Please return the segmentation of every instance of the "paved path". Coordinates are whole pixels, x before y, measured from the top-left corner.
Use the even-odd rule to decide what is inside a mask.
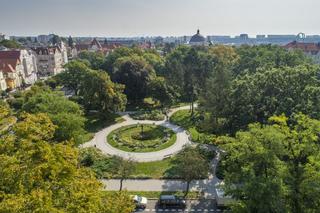
[[[186,183],[180,180],[170,180],[148,179],[129,179],[123,181],[123,189],[130,191],[184,191],[186,188]],[[192,182],[190,186],[190,191],[200,191],[203,193],[203,197],[207,199],[213,199],[217,196],[215,188],[217,184],[222,182],[215,175],[215,170],[220,157],[219,151],[217,155],[211,164],[211,173],[208,179],[202,180],[197,180]],[[117,179],[104,179],[101,180],[105,187],[105,190],[109,190],[113,191],[119,190],[120,186],[120,181]]]
[[[124,122],[118,123],[105,128],[95,134],[94,138],[90,141],[82,145],[82,147],[90,147],[95,146],[103,152],[103,153],[111,155],[116,155],[127,159],[131,159],[135,161],[142,162],[157,161],[161,160],[178,152],[182,150],[184,146],[191,143],[189,137],[187,133],[184,129],[169,122],[164,120],[162,121],[139,120],[135,120],[131,118],[127,112],[122,113],[122,117],[126,120]],[[139,124],[137,123],[144,124],[151,124],[160,125],[172,129],[176,133],[177,139],[175,143],[171,146],[165,149],[159,151],[153,152],[138,153],[130,152],[123,151],[116,148],[107,143],[107,135],[111,133],[112,131],[121,127],[128,126],[128,125]],[[182,106],[184,107],[179,107],[171,110],[168,115],[170,116],[177,111],[191,108],[188,106]]]
[[[83,147],[95,146],[101,150],[104,153],[112,155],[116,155],[128,159],[132,159],[139,162],[157,161],[161,160],[167,156],[172,155],[182,150],[185,145],[193,143],[189,139],[188,133],[182,128],[167,121],[134,120],[129,116],[129,112],[120,113],[125,120],[124,122],[112,125],[98,132],[92,140],[84,144]],[[107,143],[107,135],[112,131],[121,127],[136,124],[154,124],[164,126],[173,130],[177,135],[177,140],[174,145],[162,150],[155,152],[138,153],[126,152],[113,147]],[[140,179],[130,179],[123,182],[123,188],[129,191],[185,191],[186,185],[183,181],[179,180]],[[220,150],[212,146],[206,147],[212,149],[217,152],[217,156],[212,160],[211,165],[212,167],[210,176],[205,180],[201,180],[193,181],[190,186],[190,191],[199,191],[203,192],[205,198],[212,199],[216,197],[215,185],[221,182],[215,175],[215,171],[220,158]],[[105,179],[101,180],[105,187],[105,190],[119,190],[120,182],[118,179]],[[190,105],[171,109],[168,115],[169,117],[178,110],[190,109]]]

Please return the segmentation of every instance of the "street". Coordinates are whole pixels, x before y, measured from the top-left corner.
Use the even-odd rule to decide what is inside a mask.
[[[203,200],[187,200],[187,206],[185,209],[181,209],[167,208],[165,209],[157,206],[157,201],[159,201],[155,199],[153,200],[149,199],[148,202],[146,209],[142,210],[137,210],[136,212],[142,213],[157,212],[202,212],[231,212],[229,211],[224,211],[221,209],[217,209],[216,205],[214,200],[207,200],[209,199]]]

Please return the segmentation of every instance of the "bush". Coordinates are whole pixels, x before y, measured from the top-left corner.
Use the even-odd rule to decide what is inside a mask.
[[[160,121],[165,119],[165,115],[161,112],[163,111],[157,110],[154,110],[150,111],[142,111],[136,112],[136,113],[131,115],[132,118],[138,120],[151,120]]]

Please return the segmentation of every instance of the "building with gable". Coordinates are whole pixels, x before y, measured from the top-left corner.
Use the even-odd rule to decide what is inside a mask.
[[[37,79],[37,73],[36,58],[32,51],[24,50],[7,50],[3,51],[0,51],[0,70],[6,82],[6,88],[13,89],[28,85],[31,85],[35,83]]]
[[[64,66],[67,62],[68,60],[66,54],[59,46],[50,46],[46,47],[40,47],[32,48],[32,50],[36,53],[37,59],[37,63],[38,75],[40,78],[44,78],[50,76],[56,75],[64,70]]]

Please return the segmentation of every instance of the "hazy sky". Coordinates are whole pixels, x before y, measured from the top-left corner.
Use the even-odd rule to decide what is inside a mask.
[[[84,36],[113,36],[184,35],[193,35],[198,27],[203,35],[234,35],[242,33],[247,33],[251,35],[262,34],[297,34],[301,32],[308,34],[320,34],[320,14],[319,10],[320,0],[0,0],[0,32],[10,35],[32,35],[54,33],[61,35]]]

